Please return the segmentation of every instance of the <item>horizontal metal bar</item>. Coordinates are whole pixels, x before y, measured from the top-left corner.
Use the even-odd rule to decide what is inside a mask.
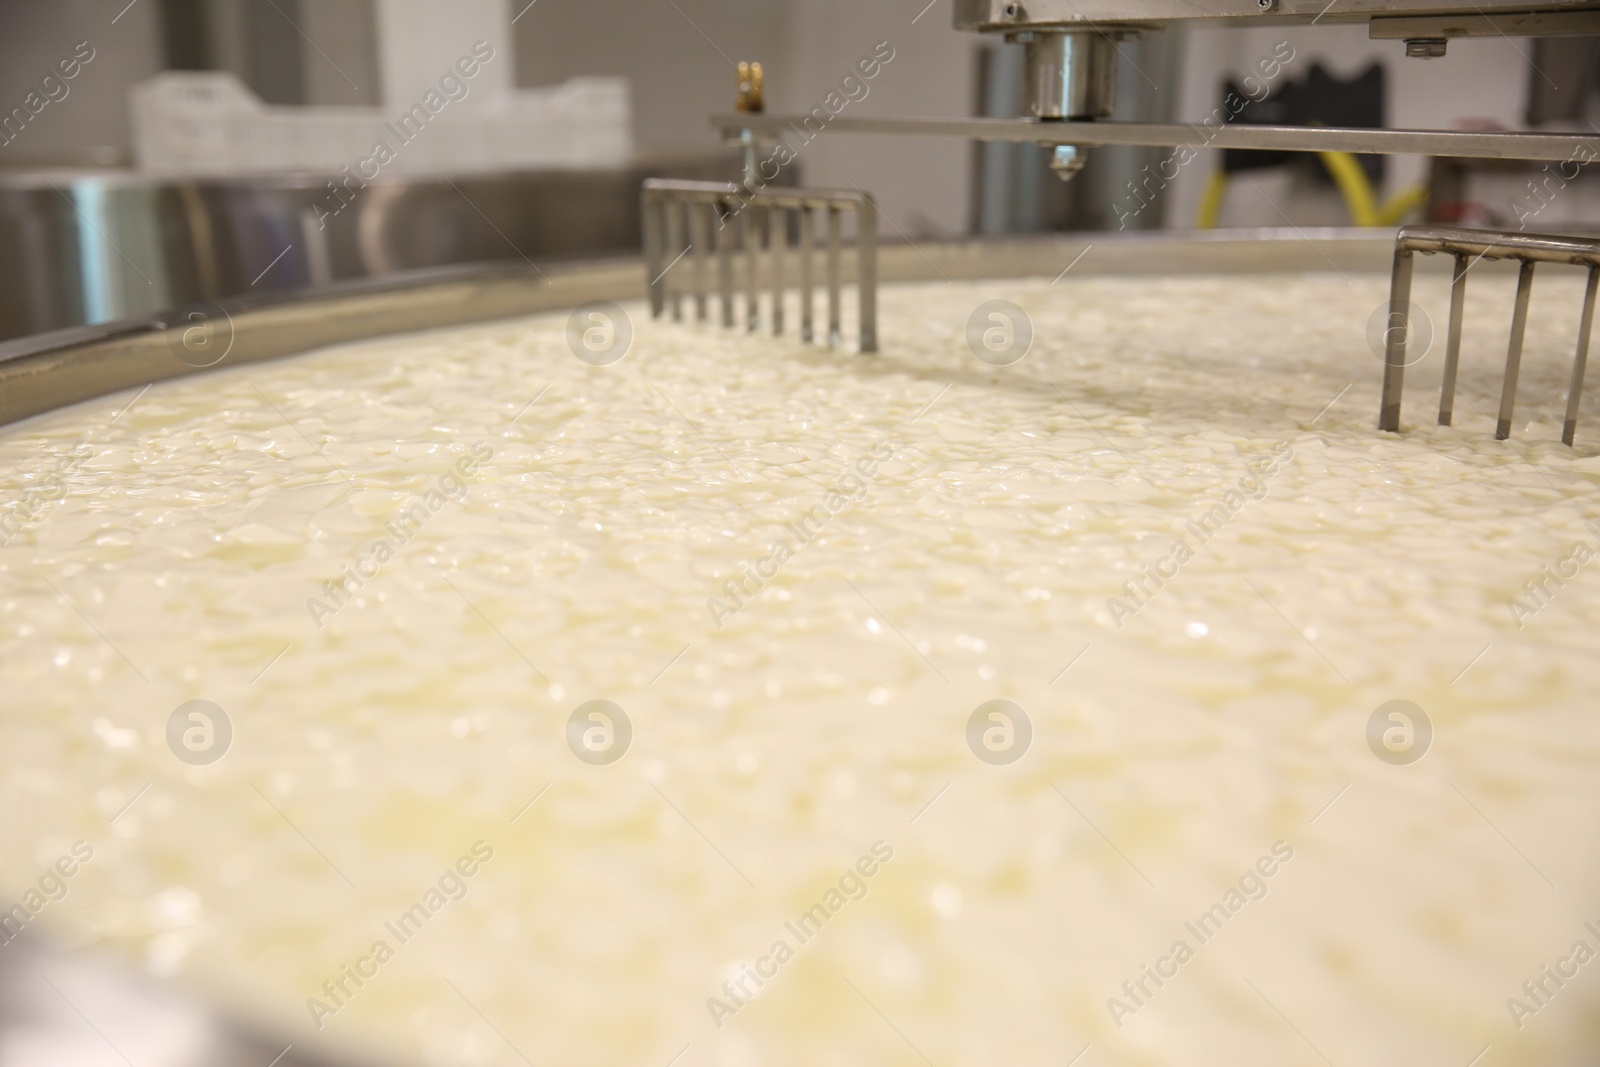
[[[1428,38],[1547,36],[1581,36],[1600,35],[1600,10],[1580,10],[1491,14],[1475,12],[1445,16],[1407,16],[1373,17],[1369,24],[1369,38],[1375,40],[1399,40]]]
[[[969,140],[1083,146],[1125,145],[1245,149],[1312,152],[1341,151],[1362,154],[1411,154],[1447,157],[1559,161],[1600,158],[1600,137],[1583,137],[1570,133],[1479,131],[1450,131],[1272,126],[1231,123],[1208,125],[977,118],[965,119],[841,117],[834,117],[822,129],[825,133],[880,134],[964,138]],[[807,115],[715,115],[712,125],[732,137],[746,128],[774,140],[798,136]]]
[[[856,190],[836,189],[815,189],[791,190],[768,187],[753,192],[741,184],[660,179],[647,179],[644,185],[645,195],[648,200],[673,199],[710,203],[726,203],[733,200],[748,203],[758,202],[767,207],[789,208],[834,206],[857,207],[865,203],[866,195]]]
[[[1529,262],[1548,262],[1595,266],[1600,265],[1600,240],[1567,236],[1483,231],[1448,227],[1414,226],[1400,229],[1396,247],[1424,253],[1448,253],[1492,260],[1513,259]]]
[[[731,182],[721,182],[650,178],[644,181],[643,188],[646,193],[670,191],[680,193],[697,193],[707,195],[729,195],[736,192],[740,186]]]
[[[1438,16],[1459,13],[1581,6],[1581,0],[1362,0],[1278,0],[1266,5],[1257,0],[1031,0],[1025,6],[1001,0],[956,0],[954,22],[956,29],[1008,32],[1049,24],[1069,29],[1127,26],[1138,28],[1169,23],[1191,24],[1272,25],[1311,23],[1359,22],[1375,15],[1400,13],[1411,16]]]

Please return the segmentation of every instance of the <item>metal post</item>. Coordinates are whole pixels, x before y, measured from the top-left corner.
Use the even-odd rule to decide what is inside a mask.
[[[860,326],[860,353],[869,354],[878,352],[877,323],[877,215],[875,201],[870,195],[864,193],[858,215],[858,291]]]
[[[1597,294],[1600,290],[1600,266],[1590,266],[1575,360],[1570,387],[1563,432],[1563,442],[1570,447],[1574,444],[1576,423],[1579,412],[1591,334],[1595,312]]]
[[[1409,249],[1397,248],[1392,269],[1390,308],[1385,338],[1386,346],[1379,428],[1384,431],[1399,432],[1407,341],[1410,298],[1414,256]]]
[[[1533,260],[1523,260],[1520,271],[1504,380],[1496,433],[1496,440],[1505,440],[1510,437],[1514,403],[1516,393],[1535,267]]]
[[[813,207],[807,203],[802,203],[800,210],[800,285],[801,317],[800,338],[803,343],[809,344],[815,341],[814,322],[814,285],[813,272],[815,224]]]
[[[725,201],[719,199],[713,208],[718,214],[717,247],[720,301],[723,328],[734,327],[734,306],[732,256],[732,234],[729,225],[731,217],[725,213],[727,206]]]
[[[1441,396],[1438,425],[1450,426],[1453,415],[1453,403],[1456,392],[1460,349],[1462,334],[1466,285],[1469,260],[1464,254],[1457,254],[1454,259],[1455,272],[1452,285],[1449,325],[1442,381]]]
[[[705,323],[708,317],[707,267],[709,262],[707,204],[698,199],[690,199],[687,204],[690,222],[690,241],[694,247],[693,276],[692,281],[695,298],[696,322]]]
[[[836,203],[831,201],[827,205],[826,263],[828,310],[828,341],[830,349],[840,343],[842,335],[840,306],[841,290],[841,213]]]
[[[680,324],[683,320],[682,295],[681,287],[674,284],[670,277],[671,271],[683,254],[684,238],[683,234],[686,205],[676,200],[667,200],[662,205],[665,216],[665,232],[666,238],[663,256],[665,263],[660,281],[664,296],[670,300],[673,321]]]
[[[784,259],[787,243],[787,209],[774,203],[768,210],[768,240],[771,264],[772,305],[771,314],[773,335],[778,336],[782,334],[784,325]]]
[[[662,234],[659,211],[664,209],[661,201],[647,186],[641,197],[641,206],[643,229],[643,249],[649,286],[652,318],[659,317],[664,309],[664,294],[660,286]]]
[[[759,327],[759,313],[758,262],[759,240],[756,212],[752,207],[740,213],[743,220],[742,229],[746,255],[746,283],[745,287],[746,299],[746,327],[748,332],[756,332]]]

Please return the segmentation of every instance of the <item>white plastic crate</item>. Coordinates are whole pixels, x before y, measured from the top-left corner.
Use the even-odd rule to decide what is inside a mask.
[[[515,169],[614,167],[627,164],[632,158],[630,85],[625,78],[575,78],[555,87],[518,90],[507,98],[450,102],[434,115],[422,107],[291,107],[266,105],[233,74],[224,72],[165,72],[135,88],[131,100],[135,154],[140,171],[161,176],[235,176],[294,171],[336,173],[346,166],[370,181],[376,145],[386,145],[392,158],[377,164],[380,175],[452,174]]]

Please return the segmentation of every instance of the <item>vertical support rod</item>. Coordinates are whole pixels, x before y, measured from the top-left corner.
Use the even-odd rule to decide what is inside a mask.
[[[680,324],[683,320],[682,293],[681,288],[673,283],[670,276],[672,268],[683,253],[684,243],[684,226],[686,205],[674,197],[664,200],[662,207],[665,218],[665,246],[663,250],[665,265],[661,268],[665,273],[659,278],[664,297],[670,301],[673,322]]]
[[[664,296],[659,277],[662,266],[661,256],[662,240],[660,214],[661,200],[647,187],[642,194],[641,203],[645,265],[650,296],[651,313],[653,318],[659,317],[664,309]]]
[[[726,202],[719,199],[712,210],[716,211],[718,267],[722,327],[733,328],[735,319],[733,289],[732,236],[730,225],[731,216],[725,213],[728,209]]]
[[[1585,299],[1563,430],[1563,443],[1570,447],[1574,444],[1576,424],[1580,408],[1583,384],[1596,305],[1597,293],[1600,293],[1600,266],[1592,265],[1589,270]]]
[[[1392,268],[1390,308],[1385,336],[1386,346],[1379,428],[1384,431],[1399,432],[1403,389],[1410,300],[1414,255],[1409,249],[1397,248]]]
[[[1453,404],[1456,391],[1463,323],[1466,285],[1469,260],[1465,254],[1457,253],[1454,258],[1454,276],[1452,284],[1448,334],[1443,372],[1438,425],[1451,426],[1453,415]]]
[[[858,290],[860,329],[860,354],[870,354],[878,352],[877,323],[877,213],[874,198],[864,193],[858,212]]]
[[[772,303],[771,314],[773,336],[780,336],[784,331],[784,261],[788,239],[786,208],[776,205],[769,207],[768,220],[768,241],[771,264]]]
[[[1496,432],[1496,440],[1507,440],[1510,436],[1513,413],[1535,267],[1534,261],[1523,261],[1521,265],[1506,366]]]
[[[696,322],[703,323],[707,321],[708,312],[707,268],[709,261],[709,251],[708,247],[709,229],[707,216],[708,206],[700,199],[689,199],[687,207],[690,222],[689,239],[694,247],[693,273],[692,282],[695,300]]]
[[[743,220],[742,231],[745,245],[746,259],[746,282],[745,289],[746,327],[748,332],[756,332],[759,327],[759,304],[758,271],[759,236],[755,210],[748,209],[740,213]]]
[[[809,344],[815,342],[814,319],[814,285],[813,272],[815,225],[814,211],[810,204],[802,203],[800,210],[800,302],[801,315],[800,338],[803,343]]]
[[[834,202],[829,202],[826,209],[827,216],[826,253],[826,271],[828,294],[828,343],[830,348],[835,347],[840,343],[842,337],[840,303],[841,299],[841,211]]]

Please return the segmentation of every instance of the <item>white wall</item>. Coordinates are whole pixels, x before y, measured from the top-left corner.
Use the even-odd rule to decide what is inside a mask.
[[[317,48],[303,60],[305,100],[307,104],[326,106],[374,106],[384,102],[377,43],[377,19],[373,0],[317,0],[300,8],[301,28]],[[510,67],[508,48],[506,59]]]
[[[512,28],[516,47],[516,77],[518,86],[548,85],[579,74],[622,75],[633,80],[635,142],[645,154],[668,155],[714,150],[720,144],[708,121],[710,114],[731,110],[736,84],[735,62],[754,59],[781,71],[785,65],[788,0],[541,0],[522,11],[528,0],[517,0],[515,7],[523,12]]]
[[[59,74],[57,63],[72,56],[76,44],[86,40],[94,50],[94,58],[70,84],[66,98],[47,104],[12,143],[0,147],[0,167],[32,165],[126,165],[132,153],[126,97],[129,87],[160,70],[162,49],[155,5],[141,2],[117,15],[123,4],[109,4],[99,0],[52,0],[48,3],[6,1],[0,3],[0,46],[6,61],[0,64],[0,114],[18,107],[46,74]]]
[[[549,84],[578,73],[623,74],[633,79],[636,141],[646,154],[714,150],[719,143],[707,120],[732,109],[735,87],[734,61],[759,60],[766,70],[769,111],[809,111],[878,41],[890,42],[896,56],[870,86],[870,95],[846,114],[969,115],[974,38],[951,30],[949,0],[939,0],[913,24],[927,0],[678,0],[674,1],[600,0],[566,4],[540,0],[517,22],[518,85]],[[886,220],[885,236],[893,240],[895,226],[911,237],[964,232],[966,225],[970,148],[960,141],[819,137],[801,155],[806,184],[844,186],[851,181],[878,196]]]
[[[470,55],[473,45],[482,39],[495,49],[495,60],[483,66],[472,87],[480,102],[508,94],[514,83],[515,57],[510,42],[512,13],[508,0],[391,0],[376,0],[378,62],[383,88],[381,102],[390,109],[407,107],[422,99],[461,58]]]
[[[870,56],[878,42],[888,42],[895,55],[870,85],[870,94],[858,104],[852,102],[843,115],[964,116],[972,114],[978,38],[952,29],[950,3],[942,0],[927,6],[927,0],[863,3],[858,0],[792,0],[787,63],[769,73],[769,110],[800,113],[817,106],[860,59]],[[824,134],[804,148],[801,157],[806,183],[824,186],[857,185],[878,197],[886,238],[950,235],[965,234],[968,224],[972,150],[968,142],[939,138],[870,137]]]

